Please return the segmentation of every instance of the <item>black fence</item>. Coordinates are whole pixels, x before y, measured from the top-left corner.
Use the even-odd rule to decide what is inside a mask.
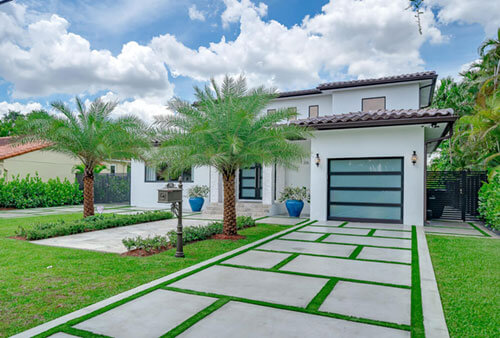
[[[97,174],[94,178],[94,203],[130,203],[130,174]],[[83,174],[76,174],[76,178],[79,184],[81,190],[83,190]]]
[[[478,192],[484,182],[487,182],[487,171],[427,171],[427,210],[429,219],[472,220],[477,219],[478,213]]]

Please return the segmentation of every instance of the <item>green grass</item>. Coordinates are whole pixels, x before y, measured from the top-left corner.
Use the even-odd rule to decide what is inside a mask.
[[[173,256],[176,250],[170,250],[157,255],[146,257],[122,257],[118,255],[71,249],[42,246],[23,241],[6,238],[14,235],[18,226],[28,227],[34,222],[47,222],[62,219],[67,221],[77,219],[82,216],[78,214],[54,215],[0,220],[0,336],[8,336],[38,325],[127,290],[234,249],[288,228],[288,226],[268,225],[259,225],[238,232],[247,238],[237,241],[202,241],[185,246],[186,259],[178,259]]]
[[[428,234],[427,239],[429,248],[445,314],[446,320],[451,337],[498,337],[500,324],[500,240],[488,238],[456,237]]]

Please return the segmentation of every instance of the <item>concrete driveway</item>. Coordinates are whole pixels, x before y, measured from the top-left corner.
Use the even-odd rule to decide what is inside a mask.
[[[127,292],[26,332],[18,336],[30,336],[60,325],[56,336],[63,337],[77,329],[79,333],[88,335],[97,334],[115,337],[156,337],[164,335],[192,337],[409,337],[425,330],[426,336],[444,337],[448,335],[423,230],[411,227],[386,224],[372,224],[329,222],[305,222],[285,231]],[[72,319],[71,324],[63,324]],[[99,310],[107,306],[106,311]]]

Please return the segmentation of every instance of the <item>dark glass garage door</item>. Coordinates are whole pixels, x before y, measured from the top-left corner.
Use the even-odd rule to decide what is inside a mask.
[[[328,163],[328,219],[335,220],[344,220],[374,222],[402,223],[403,215],[403,158],[367,158],[345,159],[330,159]]]

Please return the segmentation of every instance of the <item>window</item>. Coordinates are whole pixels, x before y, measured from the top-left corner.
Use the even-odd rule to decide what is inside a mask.
[[[295,107],[289,107],[289,109],[295,113],[297,112],[297,108]],[[297,118],[297,116],[292,116],[294,117],[290,117],[289,120],[292,121],[296,120]]]
[[[162,165],[158,167],[153,167],[145,166],[145,182],[161,182],[166,181],[166,165]],[[183,182],[193,182],[192,172],[192,168],[185,170],[182,174],[182,178]],[[178,181],[179,175],[174,177],[168,177],[168,181]]]
[[[319,116],[319,106],[317,105],[312,105],[310,106],[309,107],[309,118],[315,118]]]
[[[111,174],[115,174],[116,172],[116,167],[115,165],[111,165],[110,168],[110,172]]]
[[[372,98],[363,98],[362,101],[362,112],[379,110],[381,109],[384,110],[386,109],[386,98],[384,97],[376,97]]]

